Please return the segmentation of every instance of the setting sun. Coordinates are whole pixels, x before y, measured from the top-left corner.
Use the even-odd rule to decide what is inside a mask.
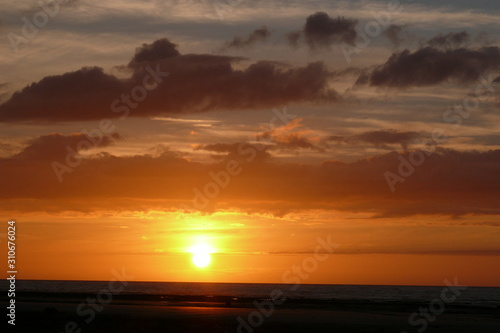
[[[214,252],[213,251],[208,245],[203,244],[199,244],[194,246],[190,249],[190,251],[193,255],[192,256],[192,261],[194,265],[200,268],[203,268],[208,266],[211,262],[211,257],[210,253]]]

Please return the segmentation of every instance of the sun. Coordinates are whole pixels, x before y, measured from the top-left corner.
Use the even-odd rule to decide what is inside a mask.
[[[203,244],[199,244],[192,247],[191,247],[190,251],[193,255],[192,256],[192,260],[193,264],[199,268],[204,268],[208,266],[211,262],[211,252],[213,252],[213,250],[207,245]]]
[[[209,253],[199,252],[201,253],[197,253],[193,254],[192,259],[194,265],[200,268],[202,268],[206,267],[210,264],[211,260],[211,257]]]

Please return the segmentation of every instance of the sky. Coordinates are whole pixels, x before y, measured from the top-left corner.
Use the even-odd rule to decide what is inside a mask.
[[[404,285],[443,285],[447,278],[471,286],[500,286],[500,113],[500,3],[496,1],[425,1],[247,0],[127,1],[45,0],[38,3],[19,1],[3,5],[0,15],[0,216],[5,225],[0,241],[7,242],[7,220],[16,220],[19,279],[109,280],[114,270],[124,269],[138,281],[233,282]],[[196,265],[200,255],[208,261]]]

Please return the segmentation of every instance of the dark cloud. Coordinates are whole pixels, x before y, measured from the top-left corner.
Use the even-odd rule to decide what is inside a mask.
[[[145,62],[155,62],[167,58],[176,57],[180,55],[179,51],[177,49],[177,45],[172,43],[165,38],[154,41],[152,44],[144,44],[140,47],[137,48],[134,56],[128,65],[129,67],[134,68],[141,64]]]
[[[389,130],[384,130],[370,131],[355,135],[349,136],[331,136],[326,139],[329,141],[334,141],[353,144],[364,143],[371,144],[382,147],[392,144],[399,144],[405,150],[407,150],[410,144],[415,142],[416,140],[420,140],[429,137],[425,133],[409,131],[399,131],[391,129]]]
[[[307,149],[317,151],[324,151],[324,148],[320,147],[314,143],[307,137],[303,136],[298,133],[291,133],[282,135],[278,138],[274,138],[275,144],[274,149],[281,150],[290,150]]]
[[[200,145],[195,148],[195,150],[202,150],[212,152],[218,154],[213,156],[214,158],[220,160],[235,160],[241,162],[248,158],[248,156],[245,156],[244,152],[248,150],[252,150],[255,154],[252,159],[252,161],[261,161],[268,160],[272,155],[268,152],[271,147],[270,145],[258,144],[253,144],[246,142],[238,142],[234,143],[220,143],[204,145]]]
[[[496,78],[493,82],[498,83],[500,83],[500,76]]]
[[[376,67],[375,69],[361,75],[356,84],[364,84],[368,83],[372,86],[381,86],[397,88],[406,88],[414,86],[429,86],[439,84],[451,80],[460,83],[469,83],[475,81],[486,72],[492,70],[497,70],[500,66],[500,49],[494,46],[477,49],[472,49],[464,48],[443,50],[430,47],[426,47],[413,52],[406,50],[392,55],[385,64]]]
[[[286,35],[288,42],[292,47],[297,48],[299,47],[300,41],[302,34],[300,31],[295,31],[287,34]]]
[[[135,117],[149,117],[164,114],[186,112],[199,112],[213,110],[235,110],[278,107],[286,104],[311,102],[316,103],[330,102],[338,99],[339,95],[329,87],[329,80],[335,75],[321,62],[312,63],[304,67],[291,67],[277,62],[259,61],[244,69],[234,69],[233,64],[242,58],[215,55],[195,54],[179,55],[175,45],[165,39],[138,48],[128,67],[134,72],[129,79],[121,79],[105,73],[100,67],[88,67],[61,75],[47,77],[22,89],[0,106],[0,122],[29,120],[48,121],[71,121],[121,117],[128,115]],[[148,91],[143,88],[146,83],[148,87],[158,84],[155,88]]]
[[[7,100],[10,94],[9,89],[10,91],[10,84],[8,83],[0,83],[0,103],[1,103],[6,100]]]
[[[311,15],[306,19],[306,23],[301,31],[292,32],[287,35],[290,45],[296,47],[301,39],[302,37],[311,50],[315,50],[329,47],[336,43],[344,42],[353,45],[357,34],[355,28],[358,22],[357,20],[341,17],[333,18],[324,12],[318,12]]]
[[[210,164],[193,162],[180,153],[167,150],[158,155],[115,156],[103,153],[84,157],[79,165],[70,173],[64,174],[64,183],[58,183],[52,167],[53,160],[65,164],[63,156],[53,152],[51,139],[57,141],[60,149],[63,144],[78,145],[76,141],[84,138],[81,134],[66,136],[52,134],[52,136],[34,139],[21,155],[0,159],[0,187],[0,209],[31,211],[93,211],[101,209],[110,210],[178,210],[181,204],[193,207],[194,189],[203,190],[207,183],[214,182],[214,177],[222,179],[221,172],[226,170],[229,158],[239,161],[240,173],[230,179],[230,185],[223,188],[211,201],[212,209],[234,209],[250,212],[269,212],[277,214],[310,209],[342,210],[371,212],[377,216],[398,216],[444,214],[455,216],[470,214],[500,215],[500,200],[496,194],[500,185],[500,150],[481,152],[466,152],[437,148],[432,154],[417,152],[425,158],[402,183],[398,183],[396,195],[390,191],[384,176],[386,172],[398,173],[402,159],[407,161],[414,160],[415,151],[400,153],[393,152],[347,163],[332,160],[317,164],[279,163],[266,148],[261,150],[255,145],[243,142],[200,146],[199,149],[219,153],[227,157]],[[42,158],[47,152],[51,158]]]
[[[401,25],[391,24],[387,29],[383,31],[383,35],[389,39],[394,46],[399,46],[405,39],[405,37],[403,36],[406,25]]]
[[[97,67],[86,67],[77,71],[55,76],[48,76],[36,83],[32,83],[20,91],[14,93],[11,98],[0,106],[0,121],[6,122],[11,121],[34,120],[44,121],[57,120],[78,120],[99,119],[113,115],[110,111],[110,104],[114,98],[119,97],[122,92],[130,91],[130,84],[113,76],[104,73],[102,69]]]
[[[271,35],[271,33],[266,26],[264,26],[255,30],[249,35],[244,38],[242,37],[235,37],[230,41],[224,44],[221,50],[226,50],[232,48],[240,49],[241,48],[245,48],[253,45],[258,42],[266,42]]]
[[[77,133],[65,136],[57,133],[45,135],[28,141],[27,146],[11,158],[15,160],[51,160],[63,158],[73,150],[76,154],[80,151],[87,150],[97,147],[105,147],[111,145],[121,137],[117,134],[113,134],[109,136],[104,135],[100,138],[94,138],[82,133]],[[70,151],[66,150],[69,146]]]
[[[453,49],[466,46],[470,39],[470,35],[466,31],[456,32],[451,32],[447,34],[440,34],[431,39],[426,43],[432,47],[438,48]]]

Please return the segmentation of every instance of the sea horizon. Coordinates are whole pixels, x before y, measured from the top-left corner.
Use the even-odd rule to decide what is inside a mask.
[[[148,280],[130,280],[126,282],[149,283],[165,283],[208,284],[246,284],[269,285],[292,285],[294,284],[275,282],[231,282],[209,281],[170,281]],[[361,284],[351,283],[312,283],[302,282],[301,285],[338,286],[371,286],[375,287],[379,286],[396,287],[441,287],[445,285],[444,283],[440,284],[373,284],[365,283]],[[91,279],[21,279],[17,279],[16,282],[29,281],[56,281],[79,282],[108,282],[107,280]],[[469,285],[466,287],[481,288],[500,288],[500,285],[497,286],[493,285]]]
[[[161,301],[162,297],[154,298],[154,296],[180,296],[176,301],[182,300],[182,297],[195,297],[191,299],[203,302],[210,301],[212,297],[243,299],[272,299],[277,290],[289,300],[334,302],[339,301],[368,302],[385,303],[389,302],[412,303],[424,303],[440,297],[442,291],[448,289],[447,285],[439,286],[352,285],[314,284],[254,283],[179,282],[164,282],[128,281],[123,283],[119,293],[121,298],[148,299],[153,298]],[[110,289],[110,281],[42,280],[19,280],[16,284],[16,294],[30,296],[34,294],[61,295],[75,295],[72,299],[78,299],[80,294],[96,294]],[[500,307],[500,287],[488,287],[460,286],[460,296],[454,301],[454,305]],[[6,285],[6,280],[0,286]]]

